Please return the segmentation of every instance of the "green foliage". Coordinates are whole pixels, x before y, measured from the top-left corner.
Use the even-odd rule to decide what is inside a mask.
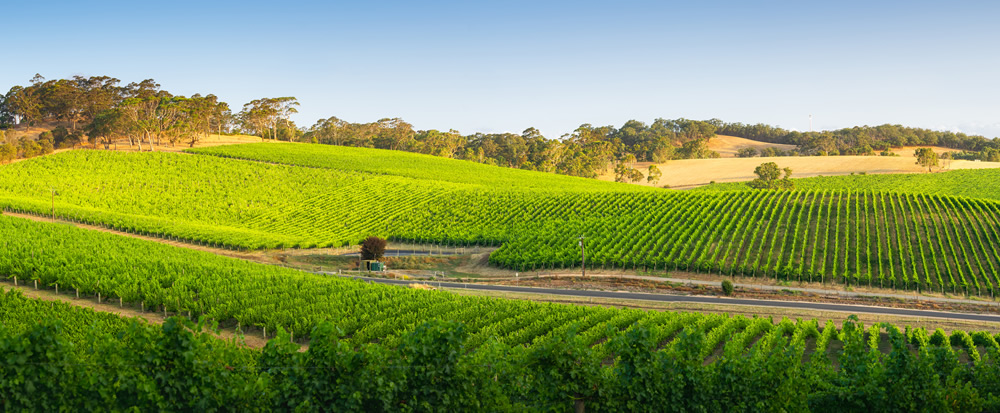
[[[684,142],[678,153],[682,159],[696,159],[717,158],[721,157],[719,153],[709,149],[707,143],[708,139],[700,138]]]
[[[406,407],[415,411],[437,411],[442,409],[452,411],[474,409],[480,407],[473,381],[469,380],[467,368],[462,362],[466,351],[463,345],[467,337],[465,327],[461,324],[447,321],[431,320],[419,326],[404,339],[398,351],[402,361],[409,367],[405,370],[406,380],[405,385],[400,389],[399,398]]]
[[[731,281],[727,279],[722,281],[721,286],[723,294],[727,296],[731,296],[732,295],[734,291],[734,287],[732,282]]]
[[[749,158],[757,156],[759,152],[755,148],[751,147],[744,147],[737,150],[736,156],[740,158]]]
[[[4,410],[225,411],[568,411],[580,402],[590,411],[662,411],[664,406],[683,411],[978,411],[996,408],[1000,386],[997,349],[970,365],[959,361],[948,343],[910,345],[908,335],[889,324],[866,329],[852,315],[839,334],[829,323],[821,336],[814,321],[772,323],[768,320],[576,307],[580,314],[641,314],[636,322],[617,324],[584,317],[565,324],[549,316],[554,305],[537,312],[500,310],[500,318],[480,307],[461,323],[444,314],[404,327],[398,347],[389,339],[377,344],[350,346],[337,322],[321,322],[313,329],[309,348],[302,352],[283,329],[260,351],[217,339],[205,332],[203,324],[171,316],[161,327],[64,304],[27,299],[17,291],[0,294],[0,403]],[[551,333],[514,348],[492,341],[470,347],[468,331],[513,319],[522,327],[549,320]],[[820,362],[803,364],[807,336],[817,338],[815,351],[824,352],[831,339],[843,342],[838,368]],[[615,333],[605,346],[593,346],[591,331],[613,326]],[[879,332],[884,328],[892,345],[888,353],[878,352]],[[714,360],[705,357],[723,342],[726,349]],[[498,304],[506,301],[476,298],[476,302]]]
[[[788,168],[780,169],[776,163],[772,162],[767,162],[756,167],[754,173],[759,177],[746,184],[755,189],[782,189],[786,190],[794,188],[794,184],[790,179],[792,171]],[[783,170],[784,177],[781,176]]]
[[[914,155],[917,159],[916,163],[924,167],[928,168],[928,172],[930,172],[932,167],[939,165],[938,156],[936,152],[931,148],[919,148],[915,150]]]
[[[649,165],[647,173],[647,182],[653,185],[657,184],[662,176],[662,172],[660,170],[656,165]]]
[[[881,174],[826,176],[793,179],[796,190],[851,190],[933,195],[947,195],[1000,200],[1000,169],[967,169],[928,174]],[[750,188],[744,181],[735,183],[720,183],[695,189],[692,191],[715,192],[749,190]]]
[[[224,150],[273,162],[300,162],[317,168],[269,164],[211,156],[88,151],[60,154],[0,168],[0,204],[10,210],[49,214],[54,185],[57,216],[139,234],[180,239],[201,244],[243,249],[355,245],[370,236],[399,241],[445,245],[498,247],[489,257],[492,265],[522,271],[580,266],[578,234],[588,234],[587,264],[592,267],[661,271],[676,270],[879,285],[883,287],[990,295],[997,289],[997,232],[1000,210],[996,203],[962,198],[835,190],[727,192],[719,193],[669,191],[485,166],[473,163],[394,152],[384,175],[341,169],[356,166],[362,170],[377,151],[292,144],[254,144]],[[27,242],[18,242],[17,256],[32,256]],[[481,168],[479,176],[459,173],[466,168]],[[514,183],[524,173],[524,187],[515,190]],[[764,175],[781,177],[776,167]],[[883,177],[871,175],[851,179],[874,179]],[[413,172],[420,177],[398,176]]]
[[[857,126],[829,131],[805,132],[791,131],[764,124],[727,123],[717,120],[713,122],[718,128],[716,133],[772,143],[789,144],[797,145],[797,151],[804,154],[833,155],[870,155],[876,150],[881,151],[893,147],[930,145],[985,153],[998,149],[998,142],[989,140],[982,136],[945,131],[940,131],[889,124],[874,126]]]
[[[530,399],[539,401],[549,411],[568,410],[572,405],[569,401],[586,400],[596,396],[600,377],[600,360],[596,359],[592,349],[581,340],[577,338],[575,329],[570,329],[551,340],[545,340],[531,347],[525,354],[524,367],[531,374],[528,379],[526,396]]]
[[[405,152],[387,150],[303,144],[276,144],[259,143],[192,149],[188,152],[228,158],[256,160],[284,164],[354,172],[364,172],[381,175],[391,175],[438,182],[466,184],[501,190],[522,190],[543,189],[547,191],[574,191],[589,192],[605,190],[640,191],[644,189],[607,182],[507,168],[493,167],[478,163]]]

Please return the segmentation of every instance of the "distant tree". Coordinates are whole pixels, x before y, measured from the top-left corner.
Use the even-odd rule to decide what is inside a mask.
[[[919,148],[915,151],[914,155],[917,159],[917,164],[928,168],[928,172],[930,172],[932,167],[939,165],[938,155],[930,148]]]
[[[638,169],[631,168],[628,172],[628,176],[627,178],[631,183],[635,183],[639,182],[645,178],[641,171],[637,170]]]
[[[16,146],[11,143],[2,143],[0,146],[0,163],[6,163],[11,161],[15,159],[17,155],[18,150]]]
[[[632,182],[632,183],[640,181],[644,178],[643,174],[639,171],[631,167],[636,162],[636,158],[632,153],[627,153],[619,159],[614,168],[616,182]]]
[[[742,158],[748,158],[757,156],[758,152],[755,148],[751,147],[745,147],[737,150],[736,156]]]
[[[96,115],[92,122],[86,128],[87,135],[103,144],[105,149],[109,149],[116,136],[124,134],[122,129],[124,126],[121,117],[121,112],[113,109],[103,111]]]
[[[384,254],[386,249],[387,241],[381,238],[373,236],[370,236],[363,241],[361,245],[361,258],[364,260],[379,260]]]
[[[655,185],[658,183],[663,173],[654,165],[650,165],[648,169],[647,176],[647,183]]]
[[[719,158],[720,154],[709,149],[707,144],[708,140],[707,138],[698,138],[683,143],[679,152],[682,158],[687,159]]]
[[[281,113],[280,103],[276,99],[268,98],[264,98],[254,100],[244,105],[242,110],[238,115],[244,130],[257,135],[264,139],[267,134],[277,127],[277,121]],[[277,134],[271,133],[272,139]]]
[[[27,88],[20,86],[13,86],[5,96],[3,112],[7,113],[9,117],[13,118],[15,123],[33,124],[42,120],[41,105],[40,99],[35,88]]]
[[[287,129],[289,126],[289,117],[293,114],[299,112],[295,107],[300,105],[300,104],[295,97],[281,97],[276,99],[277,109],[277,118],[274,122],[272,132],[276,140],[278,133],[278,123],[282,122]],[[286,140],[291,141],[296,137],[289,133]]]
[[[759,177],[747,184],[751,187],[757,189],[794,189],[794,183],[789,179],[793,171],[789,168],[779,168],[777,164],[773,162],[768,162],[756,167],[754,173]],[[784,178],[781,177],[782,172],[784,172]]]

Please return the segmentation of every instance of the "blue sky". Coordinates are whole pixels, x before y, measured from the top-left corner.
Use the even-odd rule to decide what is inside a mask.
[[[153,78],[174,94],[214,93],[238,110],[247,101],[261,97],[296,96],[302,104],[294,119],[302,127],[332,115],[355,123],[400,116],[419,129],[458,129],[461,133],[520,131],[532,126],[555,138],[585,123],[619,126],[628,119],[689,118],[775,124],[789,129],[808,130],[811,113],[815,130],[892,123],[1000,137],[1000,25],[1000,2],[670,2],[508,1],[482,2],[187,2],[67,2],[6,2],[0,36],[5,42],[0,88],[26,83],[37,72],[50,79],[78,75],[110,75],[127,82]]]

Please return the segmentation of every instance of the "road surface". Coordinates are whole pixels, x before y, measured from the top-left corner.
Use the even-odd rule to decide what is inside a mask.
[[[343,275],[345,277],[393,285],[423,284],[441,288],[463,289],[489,291],[545,294],[589,298],[602,298],[657,301],[662,302],[684,302],[729,305],[761,306],[856,313],[866,313],[904,316],[938,318],[973,321],[993,322],[1000,323],[1000,315],[973,314],[965,313],[870,306],[789,301],[746,299],[699,296],[587,290],[580,290],[492,285],[487,284],[400,280]]]
[[[443,256],[460,255],[458,252],[446,251],[411,250],[386,250],[383,256],[389,258],[389,257],[408,256]],[[346,257],[356,257],[360,256],[360,252],[354,252],[339,255]]]

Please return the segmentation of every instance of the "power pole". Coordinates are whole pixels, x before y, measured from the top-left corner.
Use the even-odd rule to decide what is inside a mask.
[[[585,237],[582,234],[579,239],[579,245],[581,249],[582,265],[582,278],[586,278],[586,260],[584,242]]]
[[[54,187],[52,187],[51,190],[51,210],[52,220],[55,221],[54,202],[54,197],[56,192]]]

